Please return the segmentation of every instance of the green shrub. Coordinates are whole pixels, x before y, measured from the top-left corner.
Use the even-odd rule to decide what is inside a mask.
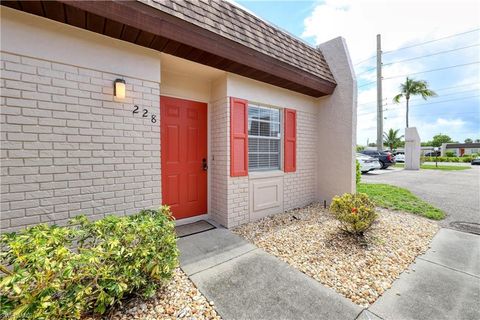
[[[364,231],[370,227],[377,217],[374,204],[365,193],[351,194],[347,193],[343,195],[334,197],[330,206],[330,211],[340,223],[340,228],[346,232],[357,235],[362,235]]]
[[[456,157],[455,153],[451,151],[446,151],[445,153],[446,157]]]
[[[356,184],[358,185],[361,181],[361,173],[360,164],[358,160],[356,160]]]
[[[462,157],[436,157],[438,158],[432,157],[421,157],[421,162],[466,162],[471,162],[472,158],[473,159],[471,155],[467,155],[466,157],[465,155]]]
[[[153,294],[157,286],[171,278],[173,269],[178,265],[178,254],[173,220],[167,207],[162,207],[158,210],[142,210],[139,214],[125,217],[112,216],[93,222],[82,216],[73,219],[68,227],[49,226],[44,224],[31,227],[16,233],[2,234],[0,242],[3,249],[1,254],[0,303],[0,318],[5,317],[12,319],[65,319],[80,318],[83,314],[92,312],[101,314],[125,296],[134,293],[138,293],[148,296]]]

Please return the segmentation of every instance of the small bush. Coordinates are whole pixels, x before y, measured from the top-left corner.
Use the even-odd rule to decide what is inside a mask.
[[[80,318],[83,314],[93,312],[102,314],[126,295],[137,293],[148,296],[154,293],[157,286],[171,277],[173,269],[178,265],[178,253],[174,225],[168,207],[163,207],[158,210],[144,210],[136,215],[124,217],[112,216],[93,222],[82,216],[73,219],[72,224],[66,227],[50,226],[44,224],[31,227],[16,233],[3,234],[0,241],[2,248],[0,269],[3,273],[0,279],[0,318],[5,317],[12,319],[65,319]]]
[[[424,162],[467,162],[471,162],[473,158],[471,155],[467,155],[466,157],[465,155],[462,157],[436,157],[438,158],[432,157],[421,157],[421,161]]]
[[[330,206],[330,210],[337,220],[339,220],[341,229],[346,232],[357,235],[361,235],[370,227],[377,217],[374,204],[365,193],[352,194],[346,193],[340,197],[338,196],[334,197]]]
[[[358,160],[356,160],[356,184],[358,185],[361,181],[361,173],[360,164]]]
[[[446,151],[445,153],[446,157],[455,157],[456,156],[454,152],[450,151]]]

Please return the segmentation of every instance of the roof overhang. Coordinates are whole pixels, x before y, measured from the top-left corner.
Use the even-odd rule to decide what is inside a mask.
[[[445,147],[446,149],[457,148],[480,148],[480,143],[446,143]]]
[[[217,34],[137,1],[1,1],[2,5],[54,20],[114,38],[119,39],[202,64],[314,97],[318,97],[330,94],[334,91],[336,84],[315,75]]]

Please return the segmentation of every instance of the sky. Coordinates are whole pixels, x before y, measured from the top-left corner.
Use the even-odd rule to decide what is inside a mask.
[[[315,0],[309,1],[231,0],[263,19],[285,30],[313,46],[339,36],[346,39],[357,77],[358,95],[357,144],[362,145],[376,141],[376,35],[381,33],[382,43],[384,118],[384,131],[398,128],[403,135],[405,124],[405,101],[395,105],[392,100],[407,76],[416,80],[425,80],[438,96],[425,101],[418,97],[411,97],[409,125],[417,127],[422,141],[431,140],[433,136],[440,133],[449,135],[453,140],[462,142],[467,138],[480,139],[480,1],[474,0],[387,0]]]

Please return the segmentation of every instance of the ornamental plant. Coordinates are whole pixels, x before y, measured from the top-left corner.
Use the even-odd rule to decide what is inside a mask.
[[[347,193],[343,195],[334,197],[330,206],[330,211],[340,223],[340,229],[348,233],[356,235],[362,235],[372,224],[378,216],[375,210],[375,205],[369,198],[367,194],[361,193],[352,194]]]
[[[358,185],[361,181],[361,171],[360,164],[358,160],[356,160],[356,185]]]
[[[31,227],[16,233],[2,234],[0,242],[2,246],[0,272],[0,318],[19,319],[77,319],[87,313],[105,313],[108,308],[118,303],[123,298],[133,293],[151,297],[157,287],[171,278],[173,269],[178,266],[178,253],[173,219],[168,208],[164,206],[157,210],[142,210],[139,214],[123,217],[113,215],[97,221],[89,221],[84,215],[73,219],[68,227],[51,226],[44,224]]]

